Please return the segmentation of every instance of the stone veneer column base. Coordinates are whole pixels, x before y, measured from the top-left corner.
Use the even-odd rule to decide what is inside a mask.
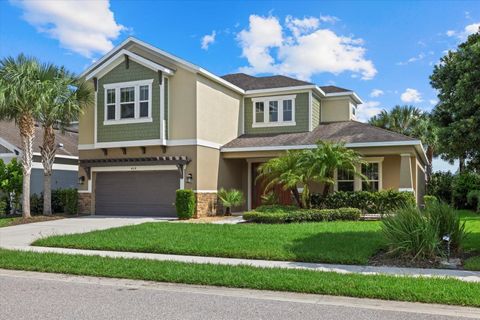
[[[78,213],[81,214],[90,214],[92,213],[91,208],[92,198],[92,194],[90,193],[78,193]]]
[[[217,202],[218,202],[217,193],[202,193],[198,192],[200,193],[195,193],[196,203],[195,218],[207,217],[208,216],[213,216],[217,214],[218,205]]]

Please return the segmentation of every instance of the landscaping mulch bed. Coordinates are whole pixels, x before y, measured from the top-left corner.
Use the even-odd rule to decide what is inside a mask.
[[[8,216],[1,218],[4,219],[13,219],[4,226],[11,226],[24,224],[40,222],[57,220],[72,217],[78,217],[82,215],[75,215],[59,214],[55,214],[50,216],[39,215],[35,215],[30,218],[26,219],[25,219],[21,216]]]

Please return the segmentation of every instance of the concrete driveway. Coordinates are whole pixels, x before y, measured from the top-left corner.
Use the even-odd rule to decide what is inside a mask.
[[[11,249],[18,249],[26,247],[39,238],[55,235],[79,233],[89,232],[95,230],[100,230],[130,225],[134,225],[149,222],[173,220],[170,218],[138,217],[87,216],[86,217],[70,218],[41,222],[13,226],[0,228],[0,247]]]

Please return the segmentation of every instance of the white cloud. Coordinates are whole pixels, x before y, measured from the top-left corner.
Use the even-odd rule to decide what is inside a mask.
[[[319,19],[321,21],[327,23],[332,23],[332,24],[337,22],[341,20],[337,17],[328,15],[321,15]]]
[[[380,113],[381,112],[381,108],[379,108],[380,104],[380,102],[376,101],[366,101],[366,102],[357,106],[357,111],[356,116],[357,120],[364,122],[366,122],[372,117]]]
[[[397,65],[407,65],[407,64],[422,60],[426,57],[425,53],[422,52],[416,56],[412,57],[407,60],[402,62],[398,62]]]
[[[477,32],[479,32],[480,24],[480,22],[476,22],[478,23],[473,23],[466,26],[462,31],[448,30],[446,33],[447,36],[452,37],[456,37],[460,40],[462,41],[466,40],[468,36]]]
[[[406,91],[401,94],[401,100],[406,103],[416,103],[421,102],[423,101],[421,95],[421,94],[418,90],[410,88],[407,88]]]
[[[201,42],[201,48],[205,50],[208,50],[209,46],[215,42],[216,38],[216,31],[212,31],[212,33],[203,36]]]
[[[287,27],[292,33],[294,37],[298,37],[299,36],[310,32],[318,28],[319,24],[319,19],[313,17],[300,19],[291,17],[290,15],[285,18],[285,23]]]
[[[115,21],[114,14],[110,9],[109,0],[87,1],[72,0],[68,1],[42,0],[19,0],[13,2],[24,10],[23,14],[23,18],[40,32],[45,33],[51,37],[58,40],[61,46],[84,56],[90,58],[96,53],[104,54],[113,48],[112,41],[118,38],[122,31],[127,31],[125,27]]]
[[[266,17],[251,15],[249,19],[249,29],[244,29],[238,34],[237,39],[242,49],[242,56],[248,60],[249,66],[241,67],[239,71],[251,74],[266,73],[273,73],[289,75],[302,79],[308,80],[312,75],[324,72],[338,74],[348,71],[361,75],[362,80],[372,79],[377,72],[372,61],[365,58],[366,49],[362,46],[363,40],[351,37],[340,36],[328,29],[320,29],[317,18],[307,18],[299,19],[289,16],[285,20],[285,30],[277,18],[272,16]]]
[[[430,99],[429,101],[430,105],[434,106],[435,105],[439,102],[438,101],[437,99]]]
[[[384,94],[384,91],[379,89],[373,89],[371,93],[370,94],[371,97],[378,97]]]

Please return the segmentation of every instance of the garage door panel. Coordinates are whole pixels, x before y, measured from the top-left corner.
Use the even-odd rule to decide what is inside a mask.
[[[98,172],[96,178],[96,188],[95,192],[96,214],[103,215],[121,215],[166,216],[176,216],[175,209],[173,204],[175,200],[175,192],[179,187],[179,177],[177,171],[141,171],[139,172]]]

